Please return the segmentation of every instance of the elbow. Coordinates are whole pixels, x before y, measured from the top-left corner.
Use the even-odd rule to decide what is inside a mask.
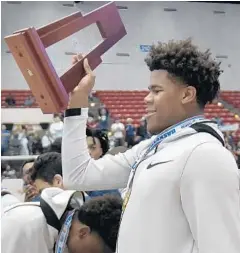
[[[83,191],[85,187],[86,182],[85,177],[88,161],[84,163],[82,163],[79,165],[73,164],[63,163],[63,185],[64,189],[68,190],[72,190]]]

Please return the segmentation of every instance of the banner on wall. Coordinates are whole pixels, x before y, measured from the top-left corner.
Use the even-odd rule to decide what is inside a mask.
[[[151,48],[151,45],[140,45],[139,48],[140,46],[140,51],[143,52],[149,52]]]

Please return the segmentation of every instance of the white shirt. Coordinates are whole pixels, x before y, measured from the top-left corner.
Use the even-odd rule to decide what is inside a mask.
[[[231,153],[214,137],[207,133],[196,133],[192,128],[184,128],[180,133],[165,139],[159,147],[156,153],[152,152],[147,157],[138,167],[134,180],[131,196],[122,218],[119,232],[117,253],[161,253],[240,253],[240,196],[239,185],[240,179],[236,163]],[[143,142],[124,153],[115,156],[107,155],[98,160],[90,159],[85,138],[87,111],[86,112],[83,116],[76,116],[65,118],[62,151],[64,185],[68,188],[85,190],[123,188],[127,185],[132,165],[140,154],[145,151],[154,138]],[[148,169],[149,164],[154,165]]]
[[[118,123],[116,123],[112,124],[111,128],[111,132],[112,131],[115,138],[120,139],[124,137],[123,132],[125,129],[124,125],[120,122]]]
[[[16,198],[10,199],[10,195],[5,195],[2,199],[3,204],[0,206],[3,208],[1,218],[1,248],[3,253],[53,253],[54,245],[58,236],[58,231],[54,228],[47,224],[46,219],[43,213],[39,202],[33,202],[17,203]],[[69,191],[64,191],[58,188],[51,187],[44,190],[41,195],[48,204],[54,211],[59,219],[60,219],[65,211],[71,197],[73,193]],[[84,202],[81,197],[78,199],[80,207]],[[14,205],[14,200],[16,204]]]
[[[55,122],[51,124],[49,130],[53,139],[56,140],[57,138],[61,138],[62,137],[63,127],[63,122],[61,121],[57,122]]]
[[[42,138],[41,143],[42,141],[42,146],[43,148],[47,148],[51,145],[51,141],[49,137],[46,135],[45,134]]]

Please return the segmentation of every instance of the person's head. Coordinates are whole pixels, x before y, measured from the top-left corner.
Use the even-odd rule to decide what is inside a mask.
[[[5,127],[7,126],[3,124],[1,126],[1,130],[4,131],[8,128]]]
[[[38,157],[35,161],[31,172],[31,178],[39,193],[40,191],[40,194],[42,190],[46,188],[53,187],[63,188],[62,169],[62,165],[61,154],[56,152],[50,152],[39,155]]]
[[[89,152],[91,157],[96,160],[98,159],[107,153],[109,149],[109,142],[107,134],[99,130],[95,130],[95,131],[88,129],[87,129],[86,133],[87,137],[87,141]]]
[[[101,108],[100,111],[100,116],[104,116],[108,113],[107,112],[105,108]]]
[[[120,121],[121,115],[117,115],[115,119],[115,123],[121,123],[121,119]]]
[[[22,178],[24,182],[25,185],[29,184],[31,180],[30,177],[30,173],[29,173],[31,169],[33,166],[35,160],[34,159],[30,159],[26,161],[22,164],[21,170],[22,174]]]
[[[55,123],[57,123],[61,121],[61,118],[59,114],[54,114],[54,118],[53,119]]]
[[[132,124],[133,123],[133,119],[131,118],[127,118],[126,123],[128,124]]]
[[[145,126],[146,124],[146,120],[143,116],[140,120],[140,124],[141,126]]]
[[[86,202],[75,214],[72,223],[67,243],[69,253],[111,253],[115,252],[116,248],[116,244],[120,221],[121,214],[122,210],[122,200],[116,196],[105,195],[100,197],[96,197]]]
[[[147,115],[147,125],[150,133],[155,134],[160,132],[170,126],[189,117],[201,114],[206,104],[212,102],[218,94],[220,88],[219,77],[222,71],[220,69],[220,64],[211,58],[211,54],[208,50],[204,52],[200,51],[197,46],[193,45],[190,39],[180,41],[170,41],[167,43],[158,43],[157,45],[153,45],[145,61],[148,67],[151,72],[150,79],[149,93],[145,99]]]

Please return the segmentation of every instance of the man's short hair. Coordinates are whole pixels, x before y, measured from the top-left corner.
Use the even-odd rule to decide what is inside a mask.
[[[31,178],[34,182],[36,179],[40,179],[51,184],[52,184],[55,175],[58,174],[62,176],[62,165],[61,154],[56,152],[49,152],[41,155],[36,159],[33,165],[33,168],[31,172]]]
[[[78,220],[82,223],[90,227],[92,231],[97,233],[103,240],[108,247],[115,253],[118,233],[120,223],[120,219],[122,211],[122,202],[121,198],[115,196],[109,195],[103,195],[105,196],[96,197],[87,201],[80,209],[78,212]]]
[[[207,103],[211,103],[216,97],[220,89],[219,77],[222,72],[220,69],[220,64],[213,59],[209,50],[204,51],[206,52],[201,52],[197,46],[193,45],[191,39],[186,39],[188,40],[176,41],[171,40],[167,43],[163,43],[159,42],[157,45],[153,45],[151,49],[149,54],[145,60],[150,70],[150,71],[159,70],[166,70],[169,74],[169,76],[178,79],[185,84],[191,86],[195,87],[196,91],[196,95],[198,104],[202,109]]]
[[[93,141],[94,141],[94,137],[98,139],[99,139],[101,147],[103,151],[103,155],[102,156],[106,154],[108,152],[109,148],[109,141],[107,133],[104,132],[100,130],[91,130],[88,128],[87,127],[86,134],[89,137],[93,137]]]

